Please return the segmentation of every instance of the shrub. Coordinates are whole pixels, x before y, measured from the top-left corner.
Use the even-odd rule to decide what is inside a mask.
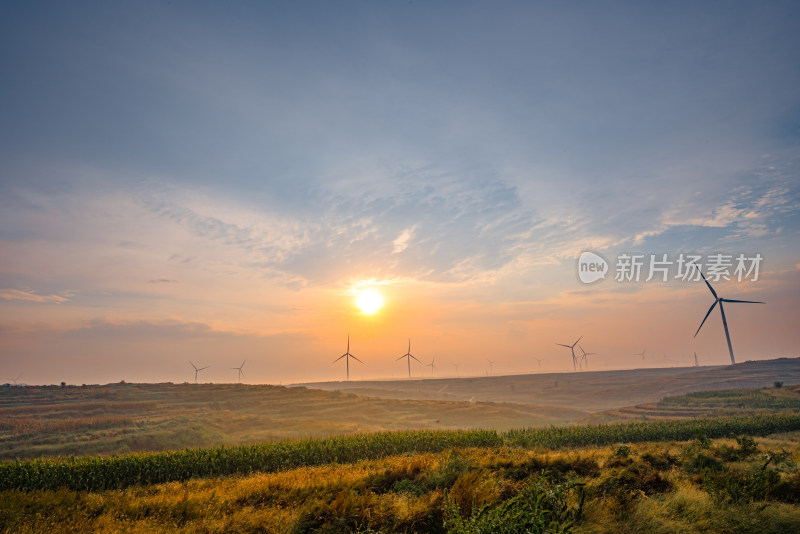
[[[457,504],[447,496],[445,501],[444,526],[451,534],[469,534],[486,533],[499,534],[536,533],[564,533],[571,532],[573,526],[581,517],[584,499],[583,488],[581,484],[554,484],[543,478],[537,478],[513,497],[495,504],[473,509],[469,517],[463,518]]]

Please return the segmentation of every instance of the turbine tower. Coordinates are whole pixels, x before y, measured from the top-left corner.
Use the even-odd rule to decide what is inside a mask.
[[[699,366],[699,363],[698,358],[696,352],[694,352],[694,366],[697,367]]]
[[[408,359],[408,377],[411,378],[410,365],[410,359],[412,358],[418,362],[423,363],[410,353],[410,337],[409,339],[408,350],[406,354],[404,355],[399,357],[396,361],[398,361],[404,358]],[[348,353],[349,351],[349,336],[348,338]]]
[[[196,384],[199,371],[201,371],[208,368],[210,366],[207,366],[199,368],[192,363],[194,362],[189,361],[190,365],[194,368],[195,374],[194,381]]]
[[[582,338],[582,335],[576,342],[571,345],[568,345],[556,343],[556,345],[562,346],[568,348],[570,348],[572,356],[574,371],[577,371],[577,363],[574,348]]]
[[[241,383],[241,378],[243,374],[243,373],[242,369],[246,361],[245,359],[242,364],[238,367],[233,367],[230,369],[238,370],[238,382]]]
[[[730,303],[765,303],[758,301],[750,301],[727,299],[719,297],[701,271],[699,272],[715,299],[714,303],[712,304],[703,320],[694,337],[696,337],[708,317],[716,305],[719,304],[723,324],[727,342],[732,365],[735,365],[735,361],[728,327],[723,307],[723,302]]]
[[[332,362],[334,363],[338,362],[340,359],[344,358],[346,359],[347,379],[349,382],[349,359],[352,358],[359,362],[363,364],[363,362],[353,355],[349,353],[349,335],[348,333],[347,344],[347,349],[346,353],[342,355]],[[410,348],[410,341],[409,343],[409,350]]]

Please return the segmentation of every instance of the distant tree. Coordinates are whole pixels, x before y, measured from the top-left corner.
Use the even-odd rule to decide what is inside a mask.
[[[66,387],[66,384],[63,380],[60,384],[61,389]]]
[[[783,382],[781,381],[775,381],[774,383],[774,387],[777,388],[781,388],[783,386]]]

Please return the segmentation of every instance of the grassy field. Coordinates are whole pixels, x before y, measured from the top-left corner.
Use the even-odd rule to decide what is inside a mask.
[[[564,424],[586,416],[588,411],[505,403],[478,403],[443,401],[406,401],[360,397],[356,395],[299,388],[221,384],[112,384],[103,386],[69,387],[0,387],[0,460],[69,454],[105,454],[242,444],[296,438],[323,437],[359,433],[414,429],[451,429],[482,428],[500,430],[516,427]]]
[[[291,466],[273,472],[221,477],[217,476],[107,490],[5,490],[0,493],[0,527],[6,532],[331,532],[442,532],[465,533],[494,532],[800,532],[800,431],[776,433],[755,439],[742,435],[727,439],[711,439],[701,436],[694,440],[629,443],[576,448],[515,445],[506,435],[502,444],[474,447],[447,446],[442,449],[315,465]],[[354,451],[359,450],[359,437],[347,437]]]
[[[750,413],[769,403],[781,409],[798,404],[798,391],[789,384],[800,383],[800,358],[745,363],[721,368],[681,368],[457,379],[330,383],[328,390],[263,385],[215,384],[111,384],[103,386],[0,387],[0,460],[61,455],[106,454],[257,443],[297,438],[314,438],[384,431],[481,428],[500,431],[524,427],[543,427],[581,422],[646,421],[656,419]],[[787,384],[780,390],[760,390],[746,398],[733,394],[724,400],[703,400],[706,393],[672,400],[666,395],[695,392],[702,386],[709,388],[771,386],[778,379]],[[375,394],[371,398],[353,393]],[[647,405],[642,400],[654,399]]]
[[[747,413],[773,414],[787,411],[800,412],[800,386],[783,386],[779,388],[739,389],[716,391],[702,391],[679,396],[665,398],[657,403],[639,405],[601,412],[582,419],[581,423],[597,423],[686,419]]]
[[[156,453],[46,458],[0,463],[0,529],[4,532],[297,532],[513,533],[520,532],[798,532],[800,524],[800,386],[769,387],[688,393],[654,403],[596,414],[618,423],[479,430],[436,430],[367,433],[321,439],[287,440],[229,447],[194,448]],[[3,398],[4,432],[52,439],[84,432],[88,438],[111,448],[121,429],[140,424],[180,432],[180,416],[190,420],[205,410],[224,410],[217,418],[238,416],[234,425],[267,409],[276,421],[282,410],[287,427],[300,412],[337,421],[360,403],[376,412],[405,404],[410,418],[415,411],[475,409],[490,419],[505,406],[488,403],[408,401],[356,397],[335,392],[262,386],[118,385],[93,388],[15,388]],[[214,392],[217,405],[209,408],[208,392]],[[282,406],[289,394],[297,405]]]

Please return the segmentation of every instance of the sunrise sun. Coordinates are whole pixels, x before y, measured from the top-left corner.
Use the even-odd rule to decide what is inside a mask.
[[[383,298],[379,293],[372,289],[366,289],[359,292],[356,302],[357,305],[364,314],[373,314],[380,309],[383,304]]]

